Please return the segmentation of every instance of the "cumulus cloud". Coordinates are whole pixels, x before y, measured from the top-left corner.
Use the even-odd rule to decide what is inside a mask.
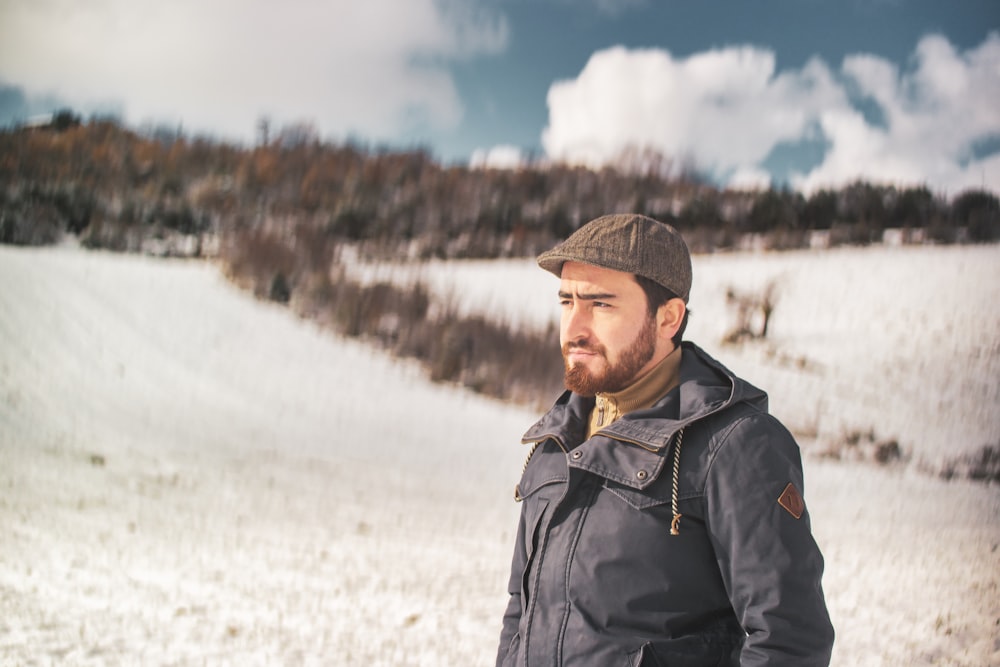
[[[828,182],[842,182],[861,166],[863,175],[877,181],[926,183],[948,191],[984,185],[995,189],[1000,188],[1000,155],[976,155],[976,147],[982,142],[1000,139],[1000,35],[994,33],[978,47],[960,55],[944,37],[927,36],[918,44],[909,70],[901,72],[893,65],[876,57],[861,55],[845,58],[842,69],[845,79],[856,87],[859,95],[873,102],[882,113],[884,124],[871,124],[852,108],[825,111],[819,120],[823,133],[830,141],[831,148],[822,164],[808,173],[797,175],[794,181],[804,189],[811,189]]]
[[[993,33],[978,47],[961,54],[943,37],[930,35],[920,41],[905,71],[874,55],[853,55],[845,58],[838,72],[816,57],[799,69],[776,72],[774,52],[764,48],[745,46],[716,49],[679,59],[663,50],[613,48],[595,53],[575,79],[554,83],[548,92],[549,122],[542,135],[543,148],[551,159],[596,166],[610,162],[631,146],[650,147],[681,160],[689,160],[721,180],[740,187],[767,183],[766,161],[776,149],[806,141],[828,145],[821,162],[807,172],[786,174],[791,183],[804,191],[841,185],[859,178],[902,184],[923,184],[950,191],[983,185],[1000,190],[1000,155],[977,155],[976,148],[1000,138],[1000,35]]]
[[[390,140],[413,130],[454,127],[464,111],[447,65],[456,60],[504,49],[509,28],[501,16],[486,13],[470,0],[406,0],[334,0],[327,2],[295,0],[277,4],[264,0],[221,0],[207,3],[196,0],[104,0],[82,3],[71,0],[14,0],[4,3],[0,25],[0,78],[33,94],[53,93],[81,108],[117,106],[129,122],[183,120],[185,128],[245,139],[253,135],[257,119],[266,115],[276,124],[312,121],[321,132]]]

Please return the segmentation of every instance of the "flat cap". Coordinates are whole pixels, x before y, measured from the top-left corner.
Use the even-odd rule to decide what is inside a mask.
[[[563,264],[568,261],[578,262],[613,270],[640,275],[663,286],[687,302],[689,298],[692,281],[692,267],[689,249],[679,232],[670,225],[639,214],[615,214],[600,217],[587,223],[558,245],[538,256],[537,262],[540,267],[560,277]]]

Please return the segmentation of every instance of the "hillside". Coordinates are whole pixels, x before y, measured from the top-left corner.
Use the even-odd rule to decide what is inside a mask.
[[[838,450],[849,436],[874,433],[875,440],[898,442],[903,457],[915,466],[938,472],[981,453],[984,447],[1000,452],[1000,304],[1000,245],[845,248],[804,251],[695,254],[689,337],[749,380],[769,391],[772,410],[792,429],[812,453]],[[437,300],[449,302],[460,312],[512,323],[515,327],[541,330],[558,321],[557,279],[538,269],[533,260],[445,261],[414,265],[354,265],[353,274],[366,281],[389,280],[405,285],[419,279],[428,285]],[[738,307],[726,297],[731,292],[758,297],[770,289],[773,308],[767,337],[729,346],[723,341],[737,325]]]
[[[525,453],[517,439],[534,418],[532,412],[427,381],[421,369],[333,335],[271,303],[261,302],[228,284],[212,263],[80,251],[76,248],[20,249],[0,247],[0,522],[0,664],[123,664],[490,665],[495,648],[517,513],[511,492]],[[838,635],[834,665],[983,665],[1000,663],[995,637],[1000,610],[1000,487],[962,481],[947,482],[904,467],[879,468],[810,457],[806,462],[806,498],[827,564],[825,587]],[[927,337],[919,312],[901,326],[903,340]],[[904,285],[897,286],[900,304],[940,295]],[[715,258],[720,274],[736,279],[749,269]],[[842,257],[835,264],[863,274],[871,266]],[[479,266],[468,285],[489,283],[488,267]],[[775,335],[792,336],[792,330],[775,320]],[[965,322],[965,309],[953,308],[955,327]]]

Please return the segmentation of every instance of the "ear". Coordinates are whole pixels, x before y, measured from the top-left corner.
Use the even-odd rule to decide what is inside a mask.
[[[660,306],[657,311],[657,327],[658,337],[666,341],[670,341],[681,326],[686,310],[686,306],[683,300],[679,298],[673,298]]]

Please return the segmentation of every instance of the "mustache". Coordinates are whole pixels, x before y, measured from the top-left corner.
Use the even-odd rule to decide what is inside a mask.
[[[564,357],[571,352],[576,350],[601,355],[605,355],[605,347],[600,344],[594,344],[588,339],[577,341],[571,341],[562,345],[562,353]]]

